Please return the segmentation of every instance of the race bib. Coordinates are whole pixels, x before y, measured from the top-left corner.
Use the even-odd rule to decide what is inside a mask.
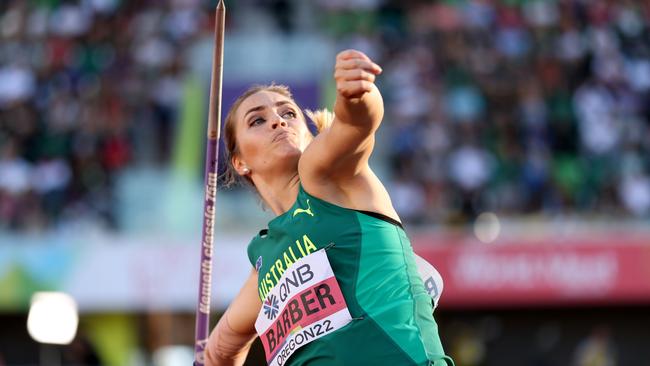
[[[263,344],[268,364],[274,366],[284,365],[289,357],[299,348],[348,324],[352,319],[324,249],[322,249],[298,260],[282,274],[278,282],[267,295],[256,320],[255,327]]]
[[[424,284],[425,289],[429,295],[433,299],[434,305],[434,309],[437,307],[443,290],[444,284],[443,280],[439,272],[432,265],[415,253],[415,257],[418,273]]]

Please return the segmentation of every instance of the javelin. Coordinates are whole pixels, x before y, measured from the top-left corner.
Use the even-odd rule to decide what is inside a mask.
[[[215,33],[210,94],[205,165],[205,199],[204,204],[200,270],[198,296],[198,303],[196,311],[195,350],[194,366],[203,366],[205,362],[205,350],[208,340],[211,291],[213,246],[215,217],[215,207],[218,167],[218,143],[220,135],[221,125],[223,56],[225,14],[225,7],[223,0],[219,0],[216,9]]]

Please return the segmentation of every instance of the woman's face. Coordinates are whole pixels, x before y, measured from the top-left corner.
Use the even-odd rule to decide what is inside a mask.
[[[236,131],[235,135],[239,152],[233,159],[233,165],[239,174],[246,175],[245,167],[250,170],[250,174],[271,175],[284,171],[285,166],[296,170],[299,158],[306,147],[313,138],[298,107],[290,98],[274,92],[266,91],[261,91],[246,98],[240,105],[235,115]]]

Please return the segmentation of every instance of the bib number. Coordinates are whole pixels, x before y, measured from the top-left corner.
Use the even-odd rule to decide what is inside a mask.
[[[287,359],[299,348],[323,336],[331,333],[347,324],[352,320],[342,293],[333,272],[325,251],[321,249],[298,260],[282,274],[279,281],[268,293],[256,320],[255,327],[263,344],[268,364],[274,366],[284,365]]]

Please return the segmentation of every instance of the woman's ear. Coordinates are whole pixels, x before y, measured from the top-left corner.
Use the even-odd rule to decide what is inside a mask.
[[[231,161],[232,165],[239,175],[244,176],[248,175],[251,173],[250,169],[247,164],[236,155],[232,156]]]

